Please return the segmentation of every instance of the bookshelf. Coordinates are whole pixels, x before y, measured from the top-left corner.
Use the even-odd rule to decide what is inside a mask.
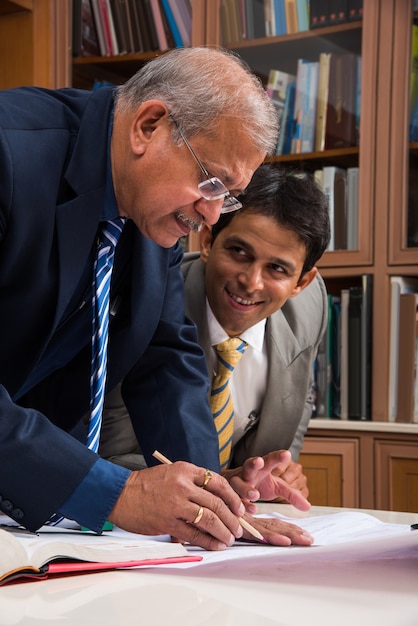
[[[366,426],[378,429],[371,435],[357,435],[368,444],[350,444],[347,457],[356,469],[352,475],[355,482],[361,480],[365,466],[372,475],[387,476],[379,482],[380,495],[389,488],[387,475],[376,466],[366,465],[367,454],[377,458],[379,428],[385,432],[384,441],[406,446],[414,464],[412,474],[418,476],[418,455],[411,452],[418,439],[418,424],[412,424],[406,432],[390,431],[387,394],[389,375],[390,297],[390,276],[418,277],[418,247],[408,237],[417,225],[416,188],[418,177],[418,142],[410,143],[408,135],[408,103],[410,72],[411,26],[418,23],[418,13],[413,11],[413,0],[363,0],[363,18],[359,20],[290,34],[229,42],[226,46],[243,57],[265,82],[271,67],[294,73],[298,57],[317,58],[320,52],[331,52],[342,49],[362,55],[361,90],[361,134],[359,146],[310,153],[275,156],[270,159],[273,164],[295,166],[312,171],[325,166],[360,167],[358,244],[356,249],[325,252],[319,266],[330,293],[338,294],[342,289],[360,285],[364,273],[373,275],[372,359],[371,422]],[[0,0],[0,59],[4,59],[0,76],[0,88],[23,84],[35,84],[51,87],[67,85],[90,89],[95,79],[121,83],[159,51],[104,57],[71,57],[72,0],[24,0],[18,1]],[[193,0],[192,29],[192,45],[222,45],[222,0]],[[311,454],[318,453],[317,459],[322,458],[321,441],[332,435],[339,439],[353,439],[352,428],[364,428],[361,423],[337,425],[338,420],[327,420],[327,429],[320,428],[313,421],[306,439]],[[383,496],[374,496],[375,484],[373,478],[366,490],[368,495],[360,499],[361,506],[387,506]],[[385,447],[379,462],[383,465],[389,457]],[[397,472],[395,482],[401,480]],[[191,238],[192,248],[197,243]]]

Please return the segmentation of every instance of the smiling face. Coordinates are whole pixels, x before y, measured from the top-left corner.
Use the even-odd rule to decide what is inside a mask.
[[[133,220],[143,235],[164,247],[172,246],[192,229],[197,229],[203,224],[213,225],[219,218],[223,200],[206,200],[201,196],[197,185],[202,181],[202,173],[185,144],[177,145],[171,140],[173,127],[165,104],[157,100],[144,102],[134,114],[128,115],[116,112],[112,140],[112,173],[115,191],[120,214]],[[212,137],[200,135],[188,139],[195,152],[211,176],[217,176],[232,193],[246,188],[255,170],[266,156],[256,150],[242,129],[239,121],[222,117]]]
[[[307,251],[293,231],[281,227],[274,219],[261,214],[252,213],[247,210],[236,214],[228,225],[220,231],[213,243],[210,230],[206,228],[201,232],[201,259],[206,264],[205,283],[208,300],[215,317],[229,336],[237,336],[263,319],[268,317],[284,305],[287,299],[297,296],[313,279],[318,272],[315,267],[299,279]]]

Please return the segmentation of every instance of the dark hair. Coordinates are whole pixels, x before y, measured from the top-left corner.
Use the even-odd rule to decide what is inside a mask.
[[[306,256],[301,276],[312,269],[328,246],[330,235],[330,228],[328,204],[326,197],[314,179],[313,174],[296,169],[288,170],[264,164],[257,169],[244,194],[240,196],[240,200],[243,204],[243,208],[236,212],[221,214],[219,221],[212,228],[212,235],[214,240],[221,230],[227,226],[238,213],[257,213],[275,219],[278,224],[285,228],[293,231],[306,248]]]

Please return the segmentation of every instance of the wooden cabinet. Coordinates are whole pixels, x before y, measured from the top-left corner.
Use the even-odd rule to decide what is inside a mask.
[[[2,89],[25,85],[34,85],[52,88],[60,87],[69,85],[70,79],[70,31],[69,27],[71,11],[71,0],[0,0],[0,88]]]
[[[311,421],[300,456],[300,461],[308,478],[311,504],[327,506],[341,506],[400,511],[418,512],[418,429],[413,424],[389,424],[344,422],[333,420],[316,419]]]

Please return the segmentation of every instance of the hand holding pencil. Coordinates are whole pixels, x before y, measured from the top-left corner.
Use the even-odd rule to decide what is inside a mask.
[[[242,517],[239,517],[239,521],[241,526],[251,534],[251,535],[264,543],[268,543],[267,542],[258,530],[254,528],[251,524]],[[156,450],[153,454],[154,457],[161,462],[167,464],[172,464],[172,462],[160,452]],[[208,470],[206,470],[204,480],[202,484],[203,488],[207,486],[209,480],[205,480],[212,478],[212,473]],[[197,524],[201,519],[203,515],[203,507],[200,507],[197,515],[195,519],[192,523]]]

